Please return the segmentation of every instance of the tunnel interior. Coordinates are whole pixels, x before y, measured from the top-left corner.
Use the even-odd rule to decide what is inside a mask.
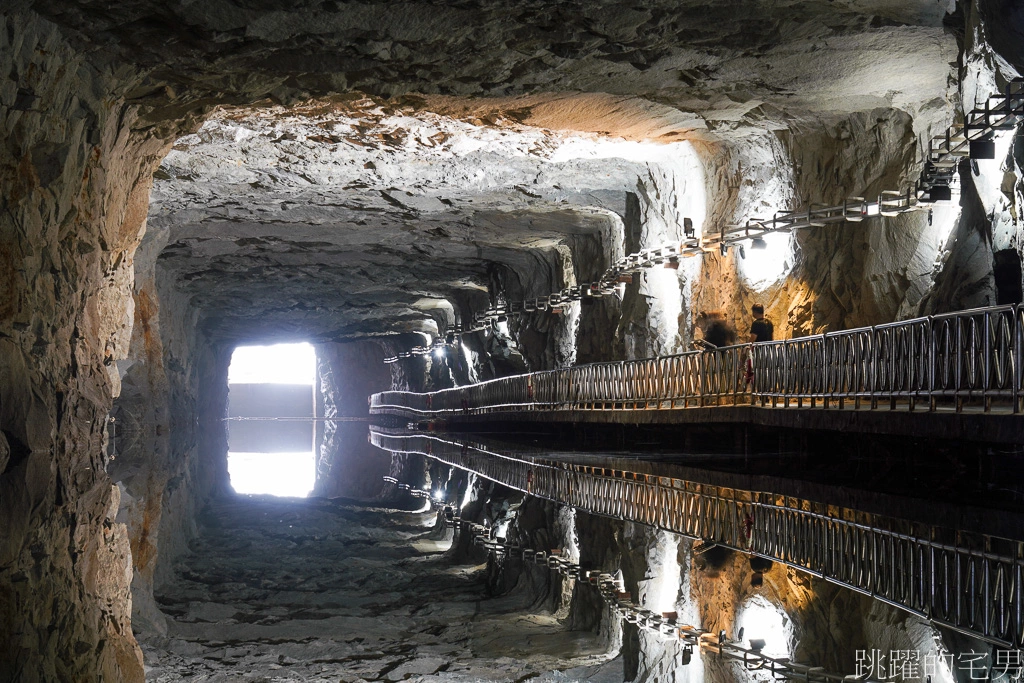
[[[783,667],[787,680],[1017,681],[1024,669],[1024,486],[1022,250],[1024,12],[1003,0],[652,1],[334,2],[16,0],[0,9],[0,570],[0,681],[773,681],[736,654]],[[775,347],[750,344],[758,306],[772,324]]]

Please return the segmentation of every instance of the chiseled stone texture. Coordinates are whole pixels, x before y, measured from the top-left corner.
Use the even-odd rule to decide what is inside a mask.
[[[195,509],[225,482],[219,388],[231,342],[272,332],[335,341],[396,332],[438,332],[492,300],[538,296],[599,271],[629,244],[643,247],[677,234],[682,182],[695,179],[634,151],[636,140],[691,146],[703,169],[704,211],[693,216],[711,226],[812,201],[877,190],[913,176],[915,144],[949,119],[955,41],[942,30],[943,2],[836,1],[600,3],[551,2],[379,3],[295,2],[283,11],[219,0],[203,2],[12,0],[0,16],[0,423],[0,679],[140,680],[143,672],[128,622],[126,535],[136,569],[140,626],[160,632],[161,618],[149,596],[193,533]],[[557,366],[581,358],[625,357],[685,348],[694,310],[728,307],[739,327],[748,301],[762,297],[782,331],[800,332],[879,321],[926,305],[930,310],[989,299],[990,239],[1010,246],[1020,184],[1014,156],[1006,177],[980,183],[971,213],[941,216],[929,227],[922,215],[854,230],[801,236],[786,281],[755,292],[728,260],[708,256],[673,282],[636,282],[623,301],[513,330],[511,341],[476,340],[467,377]],[[991,22],[999,0],[966,17],[964,74],[980,93],[1018,65],[1012,27]],[[107,414],[123,380],[150,435],[111,485],[104,449]],[[391,370],[398,384],[416,388],[442,385],[455,375],[419,360]],[[185,135],[159,175],[157,201],[149,207],[151,176],[173,142]],[[651,297],[674,286],[684,303],[678,311]],[[577,329],[601,340],[576,343]]]
[[[284,501],[258,497],[242,497],[212,505],[203,516],[202,531],[177,579],[161,588],[159,600],[169,618],[168,635],[143,639],[149,680],[161,683],[184,680],[225,681],[245,677],[301,681],[420,681],[541,680],[580,681],[608,659],[602,641],[592,633],[569,631],[544,609],[524,611],[524,595],[489,596],[482,565],[451,560],[445,535],[431,531],[438,519],[435,513],[407,513],[349,506],[324,500]]]
[[[123,89],[132,86],[133,74],[114,66],[96,67],[68,45],[56,28],[30,14],[0,15],[0,127],[4,141],[0,151],[0,362],[0,423],[11,452],[0,475],[0,635],[0,678],[7,680],[142,680],[141,658],[129,625],[130,598],[125,588],[131,571],[125,527],[112,521],[115,489],[105,471],[106,416],[119,384],[114,362],[126,353],[131,327],[132,257],[147,210],[150,176],[166,148],[161,140],[130,131],[137,113],[123,103]]]

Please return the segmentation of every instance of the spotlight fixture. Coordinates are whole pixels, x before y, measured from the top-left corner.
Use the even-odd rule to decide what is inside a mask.
[[[739,254],[741,259],[745,259],[746,258],[746,254],[745,249],[743,245],[742,244],[739,248]]]
[[[767,248],[767,244],[763,237],[756,237],[751,240],[750,245],[752,249],[762,250]]]
[[[683,223],[684,236],[687,238],[693,238],[695,235],[695,230],[693,224],[692,219],[684,216]]]
[[[720,253],[723,257],[727,256],[728,252],[728,245],[724,243],[720,243]]]
[[[716,547],[718,544],[712,541],[701,539],[693,543],[691,551],[694,556],[699,556],[704,554]]]
[[[987,139],[983,138],[982,139],[970,140],[970,158],[973,160],[977,159],[986,160],[990,160],[995,159],[996,153],[994,140],[990,138]]]
[[[683,665],[687,665],[691,662],[693,651],[692,645],[688,644],[684,647],[681,657],[681,662]]]

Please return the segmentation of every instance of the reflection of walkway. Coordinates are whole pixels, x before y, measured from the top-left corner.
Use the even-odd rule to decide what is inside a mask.
[[[658,527],[678,534],[779,561],[876,598],[942,625],[1016,648],[1024,642],[1024,539],[1001,538],[923,524],[771,493],[719,487],[627,470],[489,452],[468,443],[418,434],[401,434],[372,430],[373,444],[390,451],[421,453],[522,491],[590,512]]]
[[[556,668],[591,663],[599,640],[592,634],[568,632],[547,614],[523,615],[514,598],[488,599],[479,568],[454,566],[432,549],[438,544],[422,542],[436,516],[352,507],[322,500],[283,501],[279,499],[242,498],[215,504],[205,513],[203,530],[174,580],[158,591],[158,601],[168,618],[168,635],[141,634],[149,681],[224,680],[396,681],[443,672],[445,680],[458,681],[526,679]],[[576,661],[558,654],[580,652]]]
[[[754,410],[768,407],[827,412],[822,429],[841,429],[849,419],[841,416],[885,413],[878,430],[893,433],[913,433],[917,421],[938,437],[977,437],[980,428],[995,441],[1019,441],[1024,403],[1024,305],[985,308],[848,331],[642,360],[593,364],[499,379],[425,394],[391,391],[371,396],[371,412],[420,419],[442,418],[455,423],[485,416],[489,420],[601,421],[627,423],[681,422],[688,409],[728,406],[737,411],[734,419],[751,420]],[[751,388],[744,380],[747,353],[752,359],[754,376]],[[943,425],[949,433],[935,432],[933,427]]]

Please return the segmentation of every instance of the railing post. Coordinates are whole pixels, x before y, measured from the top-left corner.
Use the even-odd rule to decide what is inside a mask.
[[[1019,414],[1024,408],[1024,370],[1024,334],[1024,304],[1018,304],[1013,311],[1013,328],[1014,350],[1012,354],[1014,358],[1013,367],[1013,386],[1012,397],[1014,414]]]
[[[982,382],[982,396],[983,410],[988,413],[991,408],[991,398],[990,394],[991,386],[991,372],[992,350],[991,341],[992,337],[991,332],[991,311],[986,311],[983,315],[984,326],[982,343],[984,350],[984,357],[983,370],[984,376]]]

